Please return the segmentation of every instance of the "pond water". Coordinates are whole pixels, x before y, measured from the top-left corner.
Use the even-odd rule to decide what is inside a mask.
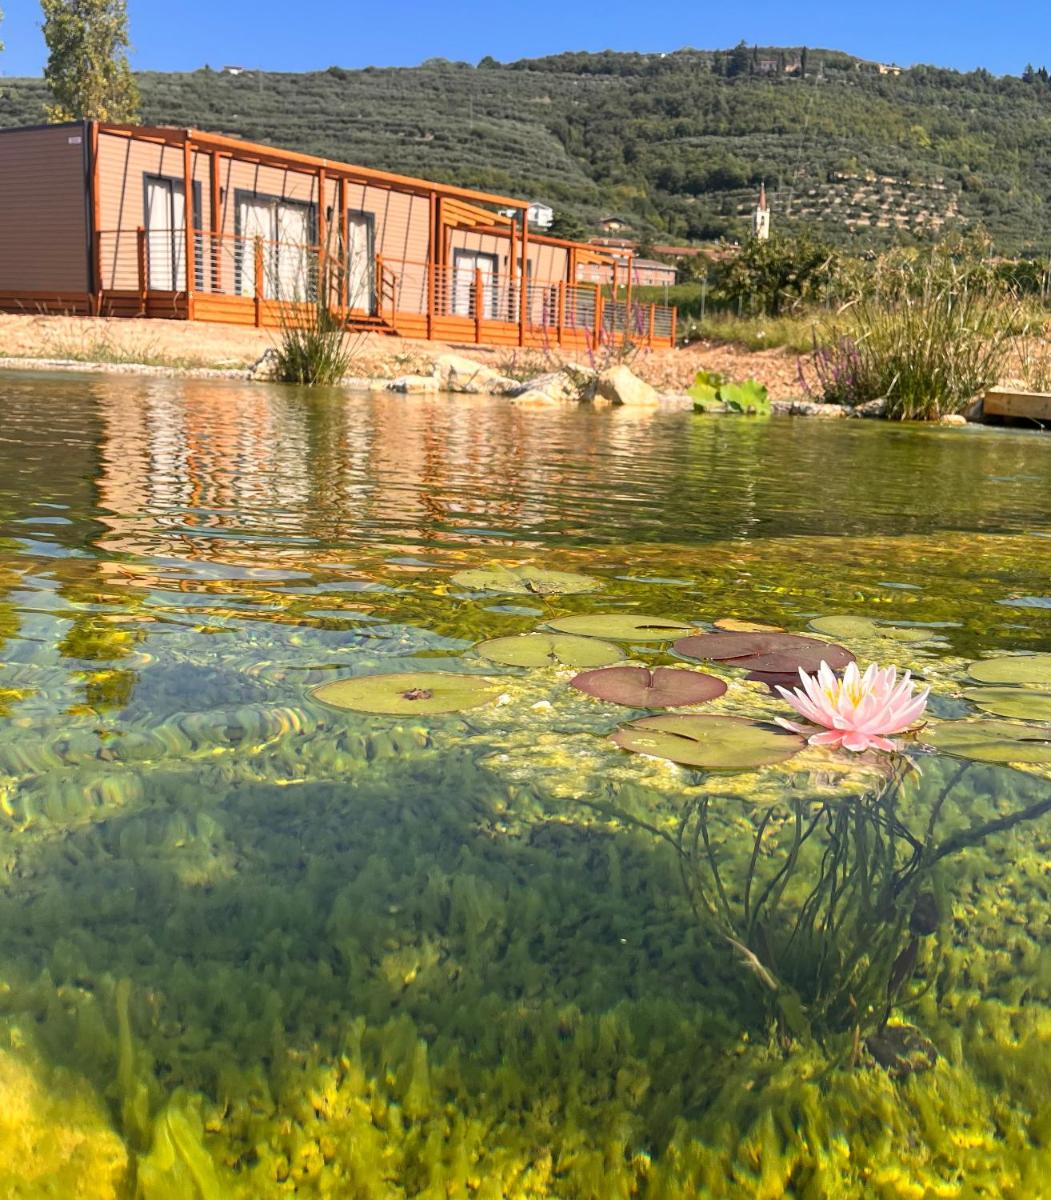
[[[0,1193],[25,1195],[434,1197],[1038,1197],[1051,1179],[1051,944],[1048,937],[1050,816],[1011,825],[1010,817],[1051,797],[1051,765],[976,762],[916,747],[897,813],[920,834],[938,804],[938,838],[963,838],[933,876],[940,931],[921,945],[906,1015],[937,1052],[930,1070],[887,1071],[851,1039],[851,1019],[816,1041],[774,1019],[762,973],[690,905],[673,835],[686,805],[711,800],[714,850],[733,904],[748,866],[780,861],[766,839],[792,823],[761,814],[878,793],[886,761],[816,748],[762,769],[711,776],[617,749],[608,735],[639,714],[570,689],[571,669],[500,667],[472,647],[574,613],[655,614],[703,628],[728,617],[805,633],[812,618],[851,613],[877,621],[850,646],[860,658],[908,667],[932,686],[931,716],[945,722],[983,717],[964,692],[973,659],[1051,652],[1051,439],[1039,433],[581,410],[523,411],[487,398],[355,396],[200,381],[0,375]],[[370,716],[321,704],[311,689],[347,675],[442,669],[497,679],[493,702],[449,716]],[[497,565],[586,574],[595,590],[570,594],[464,586],[454,575]],[[759,720],[790,712],[766,687],[715,664],[730,690],[705,710]],[[622,653],[649,666],[682,662],[667,643],[621,642]],[[823,869],[821,855],[802,856],[786,905]],[[970,846],[967,831],[998,820],[1005,827]]]

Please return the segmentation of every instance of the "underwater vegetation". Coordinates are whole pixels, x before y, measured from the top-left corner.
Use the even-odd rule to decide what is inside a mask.
[[[608,457],[530,485],[530,496],[565,493],[564,510],[503,508],[518,487],[510,458],[487,507],[443,492],[437,425],[403,524],[385,523],[347,464],[371,434],[366,420],[347,437],[334,408],[306,432],[331,474],[299,478],[286,467],[302,445],[291,412],[259,398],[235,437],[214,403],[200,405],[197,441],[160,440],[152,492],[137,491],[137,404],[108,414],[115,430],[98,496],[66,495],[65,525],[3,526],[0,579],[6,636],[0,681],[0,1194],[159,1200],[307,1197],[553,1200],[1042,1198],[1051,1174],[1050,876],[1047,608],[1012,603],[1047,592],[1051,537],[965,527],[880,534],[772,533],[761,525],[778,502],[765,481],[800,449],[770,440],[778,419],[676,427],[692,458],[653,459],[644,430],[630,437],[631,467],[596,520]],[[900,752],[830,750],[784,728],[785,642],[734,658],[690,659],[675,641],[754,633],[843,647],[848,662],[890,664],[930,689],[925,728],[893,736]],[[692,538],[675,497],[700,496],[727,521],[725,537]],[[712,473],[751,445],[764,467],[731,499]],[[54,482],[33,492],[15,459],[17,513],[53,521]],[[493,459],[472,425],[457,471]],[[149,397],[151,430],[161,430],[170,397],[160,385]],[[668,467],[663,508],[644,500]],[[431,524],[409,536],[418,498]],[[268,439],[285,447],[260,467]]]

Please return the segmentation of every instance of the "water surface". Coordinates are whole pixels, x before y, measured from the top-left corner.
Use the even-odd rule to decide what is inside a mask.
[[[24,1176],[57,1187],[90,1178],[89,1195],[120,1195],[134,1175],[143,1196],[911,1196],[1037,1196],[1047,1174],[1046,1084],[1050,1079],[1047,823],[1012,830],[951,865],[943,973],[919,1012],[942,1057],[934,1070],[898,1083],[873,1070],[842,1071],[819,1087],[827,1063],[762,1047],[732,955],[701,937],[666,845],[595,805],[617,802],[657,825],[672,821],[695,776],[620,753],[606,739],[624,715],[569,691],[566,673],[504,671],[505,703],[428,722],[333,713],[311,697],[310,687],[340,675],[425,667],[493,673],[472,645],[571,612],[639,611],[705,623],[732,616],[801,631],[812,616],[858,612],[927,636],[882,649],[934,683],[936,716],[974,713],[959,691],[967,661],[1001,651],[1051,651],[1051,440],[1039,433],[576,410],[524,411],[488,398],[357,396],[197,381],[9,375],[0,377],[0,1014],[6,1039],[0,1082],[44,1129]],[[976,765],[952,794],[949,828],[1034,802],[1051,787],[1045,772]],[[601,592],[561,597],[468,593],[451,576],[494,561],[584,572],[603,582]],[[719,781],[742,815],[790,785],[771,770]],[[774,713],[770,696],[737,680],[724,711]],[[959,763],[927,756],[916,802],[940,788]]]

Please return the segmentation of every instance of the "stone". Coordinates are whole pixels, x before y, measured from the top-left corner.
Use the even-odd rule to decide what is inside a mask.
[[[538,389],[528,388],[509,397],[511,404],[529,407],[558,407],[570,402],[566,399],[557,397],[546,391]]]
[[[843,418],[849,412],[841,405],[816,402],[798,398],[790,400],[776,400],[771,402],[771,409],[774,413],[815,417],[827,419]]]
[[[571,367],[541,375],[519,385],[508,393],[518,401],[530,393],[542,393],[554,402],[577,401],[590,398],[588,392],[595,373],[589,368],[579,367]]]
[[[656,408],[659,402],[658,394],[654,388],[639,378],[624,364],[602,370],[596,378],[596,395],[607,399],[617,406]]]
[[[854,406],[850,411],[851,416],[866,418],[880,418],[884,416],[886,411],[886,399],[882,397]]]
[[[955,426],[953,427],[966,426],[968,423],[967,418],[962,414],[954,413],[946,414],[939,417],[938,424],[945,426]]]
[[[279,361],[278,351],[272,347],[266,350],[247,370],[247,379],[254,381],[273,381],[277,376]]]
[[[435,372],[439,378],[442,389],[450,392],[468,394],[506,394],[519,388],[518,382],[484,364],[456,354],[444,354],[435,359]]]
[[[416,394],[437,393],[440,389],[440,381],[438,375],[404,375],[389,381],[386,385],[386,390],[406,394]]]

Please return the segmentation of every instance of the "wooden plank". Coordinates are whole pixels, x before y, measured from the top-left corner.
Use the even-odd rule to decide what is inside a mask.
[[[196,240],[194,226],[200,215],[194,213],[193,159],[191,142],[188,133],[183,143],[184,218],[185,268],[185,280],[189,314],[192,319],[193,309],[193,295],[196,279]]]
[[[983,416],[1007,417],[1042,422],[1051,421],[1051,393],[1024,391],[1003,387],[994,387],[986,391],[983,402]]]
[[[96,313],[101,300],[103,283],[101,255],[102,251],[101,238],[101,212],[99,166],[99,122],[91,121],[89,128],[90,170],[90,213],[91,235],[92,273],[91,286],[95,296],[95,307]]]

